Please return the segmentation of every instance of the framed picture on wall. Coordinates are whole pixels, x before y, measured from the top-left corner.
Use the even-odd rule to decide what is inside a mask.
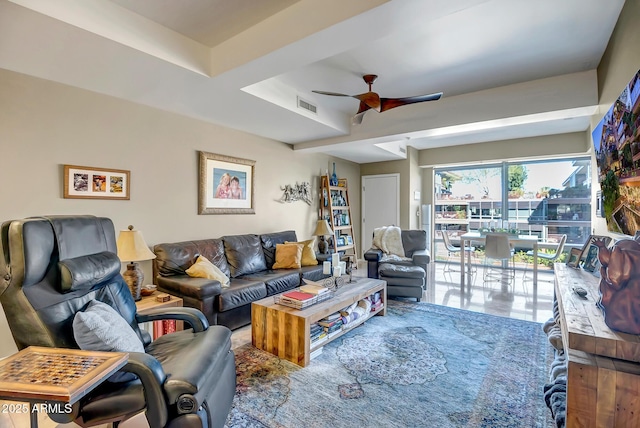
[[[255,214],[254,203],[254,183],[255,161],[199,151],[199,214]]]
[[[63,193],[63,197],[69,199],[105,199],[130,200],[130,171],[126,170],[112,169],[71,165],[64,165],[63,180],[64,185]]]

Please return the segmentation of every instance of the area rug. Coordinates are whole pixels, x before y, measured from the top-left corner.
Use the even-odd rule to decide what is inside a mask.
[[[376,427],[554,427],[553,421],[543,399],[543,387],[547,380],[553,353],[540,324],[477,313],[424,303],[411,303],[391,300],[388,304],[387,315],[375,317],[324,347],[322,352],[305,369],[248,345],[236,349],[237,389],[227,427]]]

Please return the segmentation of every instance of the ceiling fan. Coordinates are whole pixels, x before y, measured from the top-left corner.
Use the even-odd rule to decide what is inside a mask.
[[[363,75],[363,80],[369,85],[369,91],[365,93],[356,95],[350,95],[332,92],[321,91],[313,90],[312,92],[324,95],[344,97],[351,97],[360,100],[360,105],[357,113],[352,120],[353,124],[360,124],[366,111],[372,109],[378,112],[383,112],[390,109],[410,104],[437,100],[441,98],[444,93],[441,92],[425,95],[397,98],[382,98],[376,93],[371,91],[372,85],[379,76],[371,74]]]

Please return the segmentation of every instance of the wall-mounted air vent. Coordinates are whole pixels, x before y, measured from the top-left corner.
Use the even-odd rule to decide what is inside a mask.
[[[299,97],[297,97],[297,103],[298,107],[306,110],[312,113],[317,114],[317,107],[314,105],[310,103]]]

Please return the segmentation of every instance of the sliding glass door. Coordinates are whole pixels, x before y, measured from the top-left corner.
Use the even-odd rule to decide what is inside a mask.
[[[523,162],[506,162],[498,164],[455,168],[435,169],[434,221],[435,237],[435,259],[442,260],[448,256],[442,242],[442,232],[446,231],[455,243],[457,236],[469,230],[490,229],[508,229],[519,234],[536,235],[544,241],[550,243],[557,242],[562,235],[566,233],[568,245],[583,245],[591,231],[591,163],[589,158]]]

